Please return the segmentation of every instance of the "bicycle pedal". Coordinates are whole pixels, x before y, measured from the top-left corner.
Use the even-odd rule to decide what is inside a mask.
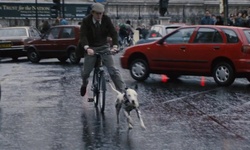
[[[88,102],[94,102],[94,98],[88,98]]]

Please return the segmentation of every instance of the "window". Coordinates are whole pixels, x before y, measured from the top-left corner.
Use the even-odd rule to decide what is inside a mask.
[[[165,31],[166,29],[166,34],[167,34],[177,29],[178,28],[180,27],[175,26],[177,27],[166,27]]]
[[[148,38],[161,37],[162,37],[162,34],[161,33],[163,32],[161,27],[157,26],[153,26],[151,29],[150,33],[149,34]]]
[[[222,43],[223,41],[223,39],[221,35],[217,30],[210,28],[200,28],[198,31],[198,32],[195,38],[194,43]]]
[[[224,32],[227,38],[227,43],[238,43],[239,41],[237,34],[232,30],[230,29],[222,29]]]
[[[29,30],[31,38],[32,37],[40,37],[40,32],[37,30],[33,28],[29,29]]]
[[[250,30],[244,30],[244,33],[249,43],[250,43]]]
[[[60,29],[58,28],[52,28],[54,29],[50,30],[48,37],[48,39],[58,39],[59,37],[59,33]]]
[[[192,35],[195,28],[185,28],[183,29],[177,30],[177,31],[166,38],[165,41],[167,43],[188,43],[190,39],[191,35]]]
[[[150,30],[148,35],[147,38],[153,38],[158,37],[162,37],[160,33],[154,30]]]
[[[64,28],[62,33],[62,37],[60,38],[74,38],[74,32],[73,28]]]
[[[27,33],[25,28],[3,28],[1,29],[0,30],[0,36],[3,37],[10,37],[23,36],[27,36]]]

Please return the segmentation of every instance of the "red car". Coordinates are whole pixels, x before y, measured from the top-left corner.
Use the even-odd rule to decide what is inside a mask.
[[[60,62],[64,62],[69,58],[70,62],[73,64],[77,64],[79,63],[81,58],[77,57],[75,51],[76,53],[76,49],[80,36],[80,26],[78,25],[57,25],[59,26],[54,26],[50,28],[50,30],[43,35],[42,34],[41,38],[29,41],[26,43],[24,48],[27,52],[28,59],[33,63],[38,63],[41,59],[48,58],[57,58]]]
[[[212,76],[217,84],[223,86],[229,86],[234,82],[235,78],[242,77],[246,78],[250,83],[250,28],[243,28],[228,26],[202,25],[194,25],[190,26],[184,26],[177,29],[177,30],[154,42],[145,44],[132,46],[126,49],[120,59],[122,68],[130,70],[131,75],[135,80],[142,81],[146,80],[150,73],[161,74],[165,74],[170,78],[177,78],[182,75]]]

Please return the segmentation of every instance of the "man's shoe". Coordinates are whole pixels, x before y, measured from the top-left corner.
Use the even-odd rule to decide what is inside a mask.
[[[86,93],[86,87],[85,86],[81,86],[80,92],[81,96],[84,96]]]

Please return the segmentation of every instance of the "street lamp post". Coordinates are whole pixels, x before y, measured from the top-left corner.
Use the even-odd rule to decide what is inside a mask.
[[[223,4],[224,14],[224,25],[228,25],[228,0],[223,0]]]
[[[116,5],[116,19],[119,19],[118,10],[118,5]]]
[[[185,23],[186,23],[186,18],[185,9],[186,7],[184,3],[183,8],[182,16],[183,16],[182,22]]]
[[[62,8],[63,18],[65,18],[65,5],[64,0],[62,0]]]
[[[139,4],[139,15],[138,19],[141,20],[142,18],[141,17],[141,13],[140,15],[141,11],[140,6]]]
[[[37,4],[37,0],[35,0],[35,7],[36,11],[35,9],[36,15],[36,28],[38,28],[38,17]]]

